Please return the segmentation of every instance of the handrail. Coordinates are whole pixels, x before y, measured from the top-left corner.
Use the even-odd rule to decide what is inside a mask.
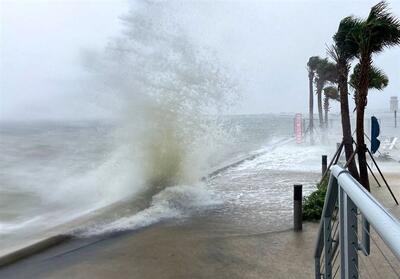
[[[332,196],[336,196],[338,195],[333,195],[332,192],[333,191],[335,187],[333,185],[334,182],[332,178],[332,175],[330,175],[329,181],[326,193],[324,205],[321,216],[321,218],[318,235],[316,248],[315,250],[314,257],[320,257],[321,254],[323,249],[323,243],[324,239],[323,235],[324,221],[323,223],[324,217],[326,217],[331,216],[333,212],[333,208],[329,206],[328,208],[328,204],[330,204],[330,199],[328,198]]]
[[[338,183],[340,186],[355,204],[363,215],[374,228],[378,234],[400,261],[400,222],[393,216],[355,179],[351,175],[348,171],[340,172],[340,166],[335,166],[332,170],[333,175],[338,178]],[[354,184],[358,186],[354,188]]]
[[[321,255],[325,246],[331,247],[333,241],[330,232],[330,224],[337,200],[339,199],[339,203],[340,217],[339,224],[341,228],[339,235],[339,243],[357,240],[357,239],[350,240],[345,230],[348,230],[351,225],[357,227],[357,219],[354,215],[358,209],[366,222],[367,226],[371,225],[396,257],[400,260],[400,222],[394,217],[356,180],[352,177],[350,173],[337,165],[331,168],[331,172],[322,213],[319,231],[314,255],[316,263],[316,278],[321,275],[319,269]],[[347,278],[348,274],[346,270],[342,272],[342,278]],[[341,251],[344,259],[350,256],[345,254],[348,251]],[[339,245],[343,248],[347,247],[348,243]],[[326,264],[330,264],[329,259],[325,259]],[[327,252],[325,250],[325,256],[331,256]],[[363,248],[363,243],[356,243]],[[351,269],[348,265],[341,267]],[[369,233],[367,241],[369,246]],[[357,255],[351,255],[351,257],[357,257]],[[357,265],[357,259],[353,260]],[[325,278],[331,278],[330,274]]]

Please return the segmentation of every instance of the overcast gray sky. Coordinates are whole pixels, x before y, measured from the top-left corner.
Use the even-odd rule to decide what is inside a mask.
[[[190,36],[200,44],[214,49],[226,67],[237,73],[241,88],[242,99],[237,107],[232,109],[232,113],[306,112],[308,101],[308,83],[306,65],[309,56],[315,55],[326,56],[326,48],[343,17],[350,15],[365,17],[376,1],[293,1],[186,1],[176,5],[176,14]],[[49,0],[45,1],[31,0],[0,0],[0,119],[17,118],[77,118],[102,117],[104,112],[91,102],[90,93],[79,85],[88,75],[81,63],[81,54],[84,49],[102,50],[110,39],[119,35],[122,29],[118,16],[128,13],[131,3],[125,0]],[[387,108],[389,97],[400,94],[400,46],[377,55],[374,60],[376,65],[384,70],[389,77],[390,85],[382,92],[370,92],[368,107],[375,109]],[[400,1],[389,1],[393,13],[400,17]]]

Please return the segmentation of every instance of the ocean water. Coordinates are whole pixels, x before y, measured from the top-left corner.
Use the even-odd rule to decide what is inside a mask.
[[[96,171],[112,152],[109,139],[111,126],[95,123],[62,123],[46,122],[24,123],[7,122],[1,123],[0,134],[0,203],[1,207],[0,216],[0,233],[2,240],[0,249],[10,244],[6,239],[20,236],[34,235],[102,205],[107,203],[108,196],[105,189],[95,187],[93,183],[101,183],[102,177],[95,174]]]
[[[130,230],[153,224],[162,220],[187,218],[194,215],[211,214],[217,219],[230,220],[238,226],[247,226],[270,231],[284,229],[290,225],[292,185],[296,183],[304,183],[305,194],[311,191],[320,175],[320,154],[334,151],[334,140],[325,145],[310,146],[306,143],[299,145],[290,140],[293,136],[293,117],[279,115],[225,116],[220,126],[224,135],[229,135],[229,139],[207,158],[207,163],[201,170],[197,182],[172,185],[148,185],[137,175],[136,160],[130,160],[130,151],[116,144],[116,124],[109,122],[2,122],[0,128],[0,221],[1,251],[20,244],[24,241],[35,238],[53,228],[105,207],[117,204],[81,228],[67,227],[81,236],[106,233],[123,230]],[[201,181],[201,177],[221,166],[256,152],[262,155],[225,170],[214,177]]]

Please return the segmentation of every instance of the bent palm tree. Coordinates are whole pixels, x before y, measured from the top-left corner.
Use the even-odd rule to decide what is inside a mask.
[[[400,44],[400,21],[390,13],[386,2],[381,2],[371,8],[368,18],[356,25],[351,32],[351,36],[358,47],[358,57],[360,62],[359,71],[359,77],[355,85],[356,89],[356,109],[357,113],[356,128],[356,135],[358,147],[358,157],[360,173],[360,183],[369,191],[369,185],[367,164],[366,157],[366,147],[364,137],[364,120],[365,108],[367,104],[368,89],[370,85],[369,76],[372,63],[372,54],[382,52],[385,48],[394,46]]]
[[[328,86],[323,89],[324,93],[324,103],[325,121],[325,126],[327,129],[328,125],[328,112],[330,107],[329,104],[329,100],[331,100],[340,101],[339,94],[337,88],[333,86]]]
[[[328,51],[330,55],[336,63],[338,78],[338,87],[340,95],[341,121],[342,126],[343,142],[345,152],[346,160],[348,163],[348,170],[355,179],[359,180],[359,174],[353,154],[354,151],[349,109],[348,92],[348,78],[351,60],[355,57],[358,48],[354,41],[350,39],[352,29],[359,24],[359,20],[352,17],[345,17],[340,23],[337,31],[333,37],[334,41],[334,44]]]
[[[323,88],[327,82],[331,82],[333,83],[337,81],[337,75],[336,66],[333,62],[329,62],[326,58],[321,60],[320,61],[317,66],[316,71],[316,92],[318,100],[319,123],[321,128],[323,127],[324,119],[323,121],[322,100],[322,92]]]
[[[314,78],[316,69],[320,60],[321,59],[317,56],[314,56],[310,57],[308,62],[307,65],[309,81],[309,126],[310,134],[314,133],[313,132],[313,108],[314,104],[313,95],[313,90],[314,92],[313,86]]]

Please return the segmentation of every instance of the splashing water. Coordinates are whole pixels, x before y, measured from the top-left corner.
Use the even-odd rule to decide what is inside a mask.
[[[119,128],[116,132],[116,145],[124,146],[129,150],[130,158],[139,169],[140,181],[147,185],[162,187],[179,184],[189,184],[195,182],[204,170],[207,157],[218,147],[214,145],[219,134],[217,125],[204,115],[217,112],[224,106],[228,104],[234,90],[233,84],[218,64],[214,56],[204,49],[195,46],[174,20],[166,3],[145,2],[122,18],[125,27],[124,36],[110,42],[102,56],[87,52],[84,56],[86,65],[95,72],[96,82],[102,81],[99,88],[102,92],[99,102],[113,105],[108,107],[117,118]]]
[[[233,103],[236,90],[232,80],[211,51],[193,43],[173,16],[173,9],[166,3],[145,2],[136,6],[121,19],[125,29],[122,35],[111,40],[103,52],[86,50],[82,52],[83,65],[90,71],[88,94],[93,96],[92,102],[106,110],[112,119],[106,133],[98,132],[92,143],[95,148],[88,158],[78,160],[73,155],[88,138],[69,138],[69,127],[56,128],[54,138],[43,137],[42,130],[38,132],[42,141],[46,138],[52,151],[45,147],[41,152],[49,158],[40,164],[48,169],[26,166],[27,180],[32,181],[32,187],[27,187],[34,208],[26,206],[17,213],[10,214],[10,220],[26,225],[27,234],[33,227],[38,231],[67,221],[86,213],[122,200],[132,199],[140,192],[145,192],[147,201],[141,209],[151,206],[150,213],[161,203],[150,201],[179,191],[163,190],[171,186],[186,185],[201,189],[196,184],[208,170],[211,155],[216,154],[223,144],[227,145],[226,132],[221,130],[216,119],[222,110]],[[0,222],[0,233],[7,234],[17,228],[13,222]],[[59,149],[65,151],[65,156],[71,157],[71,161],[65,162],[65,157],[58,156]],[[32,145],[33,152],[37,152],[43,144],[38,137],[38,145]],[[19,177],[23,167],[19,166],[15,177]],[[86,131],[84,126],[80,132],[84,136]],[[67,135],[67,140],[55,136]],[[199,194],[196,189],[187,193]],[[56,147],[61,140],[65,145]],[[104,154],[97,157],[96,152]],[[16,137],[10,137],[11,143]],[[25,157],[20,163],[26,163]]]

